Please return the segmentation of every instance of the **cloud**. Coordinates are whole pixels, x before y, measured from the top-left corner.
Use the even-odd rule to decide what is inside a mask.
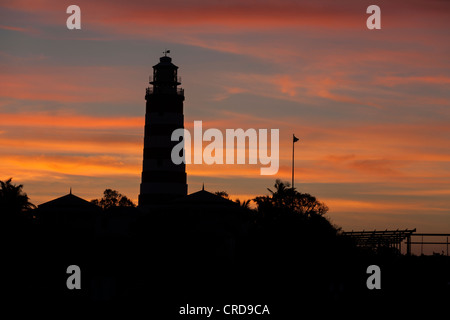
[[[108,117],[82,115],[74,113],[70,114],[66,112],[58,114],[50,114],[45,112],[37,113],[28,112],[30,113],[0,113],[0,126],[9,127],[33,127],[38,128],[42,127],[57,128],[83,128],[106,129],[140,128],[144,127],[144,121],[143,117],[129,117],[124,116]]]
[[[128,83],[124,81],[124,77],[135,79],[140,78],[132,68],[91,67],[41,66],[9,66],[3,64],[4,70],[0,75],[0,81],[2,85],[0,89],[0,98],[31,100],[35,101],[40,100],[62,102],[129,102],[136,99],[135,89]]]
[[[7,157],[2,157],[2,162],[0,165],[0,170],[5,174],[13,177],[18,181],[50,181],[64,175],[88,177],[92,179],[109,178],[109,179],[120,176],[138,180],[141,170],[139,161],[130,161],[129,159],[105,155],[87,156],[82,156],[60,155],[56,156],[44,155],[10,155]]]
[[[390,76],[380,77],[376,78],[374,82],[377,84],[381,84],[385,86],[392,87],[408,84],[429,84],[443,86],[448,86],[450,83],[450,77],[442,75],[437,75],[435,76],[402,76],[404,77],[396,76]]]
[[[223,2],[217,1],[173,1],[169,4],[160,2],[129,1],[123,4],[118,1],[85,1],[81,0],[76,3],[81,7],[84,25],[103,31],[107,30],[132,36],[157,37],[167,32],[174,36],[203,33],[230,33],[255,30],[264,30],[268,32],[278,28],[325,28],[331,30],[365,30],[366,8],[371,4],[358,1],[341,1],[323,0],[314,2],[279,0],[256,1],[252,0]],[[429,26],[440,27],[447,25],[449,8],[448,3],[443,1],[405,1],[393,2],[380,0],[377,4],[382,8],[384,28],[396,28]],[[5,9],[15,12],[34,13],[31,19],[36,20],[45,25],[54,24],[64,24],[66,4],[62,3],[56,5],[52,0],[33,3],[26,1],[15,1],[2,4]]]
[[[37,30],[30,28],[16,27],[14,26],[0,25],[0,29],[11,31],[20,32],[30,34],[38,34]]]
[[[359,160],[351,162],[351,167],[359,171],[376,175],[386,175],[384,176],[403,175],[399,171],[394,169],[393,166],[397,167],[399,164],[389,160],[383,159],[367,159],[363,160]],[[404,165],[403,163],[400,165]]]
[[[167,44],[188,66],[180,65],[187,84],[195,84],[186,93],[186,128],[192,129],[192,120],[204,120],[204,128],[280,128],[280,172],[274,177],[260,177],[260,166],[187,165],[188,178],[196,186],[206,179],[219,191],[224,184],[233,197],[246,198],[262,193],[278,178],[291,181],[292,132],[302,139],[296,146],[296,186],[307,189],[314,183],[321,185],[313,193],[330,206],[332,219],[348,228],[355,226],[383,227],[417,223],[437,230],[449,225],[446,219],[450,156],[447,145],[450,138],[448,98],[449,70],[447,31],[450,19],[450,3],[443,1],[379,1],[382,11],[382,30],[373,33],[365,28],[367,1],[323,1],[306,2],[283,0],[243,1],[217,1],[207,0],[161,2],[147,1],[78,1],[82,11],[82,30],[73,33],[65,28],[67,3],[43,0],[33,2],[18,0],[0,3],[5,46],[0,53],[0,159],[0,172],[19,178],[26,186],[32,182],[29,194],[45,201],[74,181],[83,186],[82,191],[88,199],[100,196],[103,189],[116,183],[121,191],[135,199],[137,195],[142,161],[143,111],[145,106],[143,91],[150,68],[139,65],[136,52],[160,52]],[[345,189],[345,184],[359,184],[359,188]],[[39,185],[50,181],[45,192]],[[418,185],[418,189],[410,190],[406,187]],[[437,223],[426,222],[435,216]]]

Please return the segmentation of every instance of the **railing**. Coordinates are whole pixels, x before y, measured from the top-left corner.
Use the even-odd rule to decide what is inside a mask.
[[[181,76],[177,76],[174,80],[178,83],[179,83],[183,82],[180,80],[182,80]],[[151,74],[149,77],[149,83],[151,83],[156,80],[154,78]]]
[[[415,234],[412,234],[412,236],[421,237],[421,241],[417,241],[409,242],[410,246],[411,244],[415,244],[421,245],[421,256],[423,253],[423,245],[446,245],[446,255],[449,256],[449,244],[450,244],[449,240],[450,234],[427,233],[426,233],[419,233]],[[424,236],[427,237],[437,237],[444,238],[445,236],[445,242],[443,241],[424,241]]]
[[[167,94],[171,94],[175,93],[182,96],[184,95],[184,89],[180,88],[162,87],[147,87],[146,90],[146,96],[149,95],[156,93]]]

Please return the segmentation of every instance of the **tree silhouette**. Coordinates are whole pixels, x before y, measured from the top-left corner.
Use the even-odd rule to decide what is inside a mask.
[[[30,202],[27,194],[23,192],[23,185],[16,185],[11,183],[12,178],[7,179],[9,180],[4,181],[0,181],[0,211],[14,214],[19,213],[30,210],[35,208],[35,205]]]
[[[250,209],[250,202],[253,200],[245,200],[241,201],[240,199],[236,199],[236,201],[234,201],[242,207],[242,208],[246,209]]]
[[[99,206],[104,210],[111,209],[109,208],[116,207],[136,207],[136,205],[129,198],[124,195],[123,195],[116,190],[109,189],[105,189],[103,197],[101,199],[97,199],[91,200],[91,203],[93,203]]]
[[[218,191],[214,193],[215,195],[225,198],[225,199],[229,199],[229,194],[225,191]]]
[[[275,185],[275,191],[269,188],[268,191],[272,194],[268,196],[259,196],[254,199],[257,205],[259,211],[265,211],[275,209],[283,211],[296,213],[307,216],[315,215],[319,215],[321,216],[327,213],[329,209],[324,203],[319,201],[313,196],[307,193],[301,193],[295,190],[295,188],[291,188],[289,182],[283,182],[277,178]]]
[[[308,193],[299,193],[286,182],[276,179],[275,188],[269,189],[270,195],[255,197],[256,207],[255,215],[250,216],[253,220],[251,224],[252,239],[256,239],[245,252],[255,251],[256,255],[252,255],[252,259],[259,259],[258,255],[264,254],[258,264],[276,261],[282,265],[289,265],[292,271],[303,268],[301,272],[307,272],[302,263],[305,259],[319,262],[314,265],[314,269],[326,260],[339,251],[337,238],[340,228],[332,224],[325,215],[328,210],[327,206]]]

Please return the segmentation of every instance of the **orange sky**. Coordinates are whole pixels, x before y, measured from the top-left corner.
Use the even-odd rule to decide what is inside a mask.
[[[449,58],[450,4],[440,1],[377,1],[382,11],[382,30],[369,31],[365,26],[367,1],[200,1],[153,2],[144,1],[77,1],[82,11],[82,30],[68,30],[65,26],[67,4],[56,1],[6,1],[1,4],[0,49],[0,180],[12,177],[14,182],[23,184],[33,203],[38,204],[64,194],[72,187],[75,194],[87,199],[99,198],[105,188],[113,188],[135,200],[138,196],[142,156],[145,105],[144,92],[151,70],[164,49],[171,49],[174,63],[178,65],[185,93],[185,126],[191,128],[194,120],[203,120],[203,128],[280,129],[280,170],[276,176],[259,176],[259,165],[187,165],[189,192],[197,191],[204,182],[209,191],[225,190],[235,198],[247,198],[267,193],[277,177],[290,182],[291,138],[293,132],[302,140],[296,146],[296,186],[300,191],[312,193],[330,207],[329,218],[346,230],[357,229],[416,228],[421,232],[450,232],[450,102],[450,67]]]

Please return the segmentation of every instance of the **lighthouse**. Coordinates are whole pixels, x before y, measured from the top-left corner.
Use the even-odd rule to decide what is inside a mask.
[[[139,200],[139,207],[169,203],[172,200],[187,195],[187,181],[185,163],[174,164],[171,158],[171,153],[174,146],[180,143],[179,141],[171,141],[172,132],[177,129],[184,128],[184,116],[183,112],[184,90],[178,87],[182,82],[178,74],[178,67],[172,63],[172,58],[166,55],[171,51],[165,51],[158,64],[153,67],[153,76],[150,76],[150,87],[146,88],[146,105],[143,162]]]

